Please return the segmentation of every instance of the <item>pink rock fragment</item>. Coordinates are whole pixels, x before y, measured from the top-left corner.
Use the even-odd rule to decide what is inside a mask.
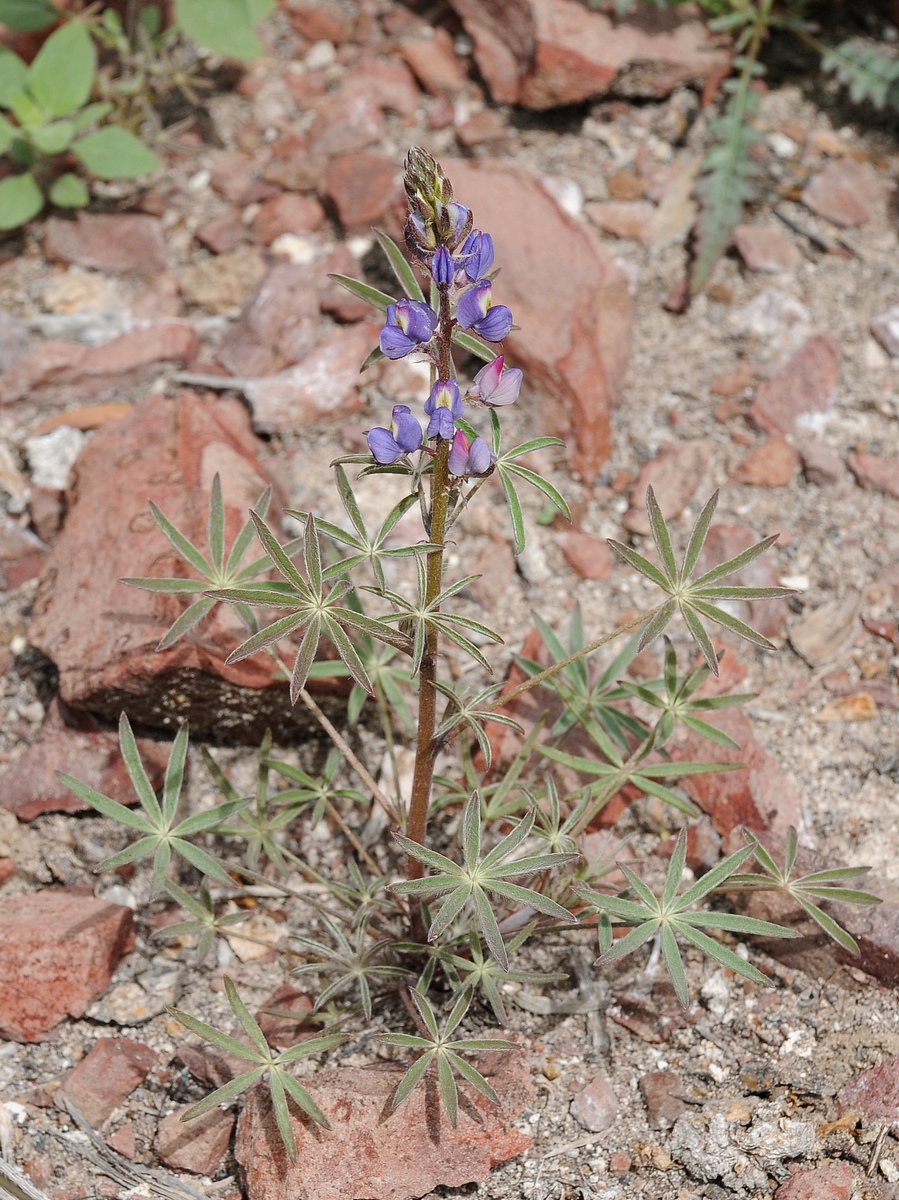
[[[836,339],[831,333],[812,336],[772,378],[761,383],[749,410],[750,419],[763,431],[774,434],[788,434],[798,425],[806,425],[831,411],[834,406],[839,379],[839,351]]]
[[[382,222],[399,188],[399,179],[395,161],[384,156],[372,153],[360,153],[340,156],[333,160],[328,169],[324,193],[336,211],[338,219],[348,233],[369,233],[372,226]]]
[[[164,1118],[159,1125],[156,1141],[156,1151],[161,1161],[171,1168],[209,1177],[216,1173],[228,1148],[235,1124],[235,1119],[232,1113],[216,1108],[194,1120],[185,1121],[181,1119],[191,1106],[185,1105]]]
[[[647,488],[652,486],[666,520],[671,521],[679,517],[696,492],[708,467],[714,448],[711,441],[698,440],[693,442],[671,443],[663,446],[656,458],[644,465],[632,490],[630,506],[623,518],[623,526],[630,531],[645,536],[650,532],[645,500]]]
[[[855,1176],[849,1163],[839,1161],[823,1162],[812,1170],[799,1170],[777,1189],[774,1200],[851,1200],[855,1187]]]
[[[94,1128],[99,1127],[144,1080],[156,1063],[157,1055],[149,1046],[126,1037],[98,1039],[82,1060],[64,1076],[60,1086],[53,1094],[54,1103],[65,1113],[67,1102]]]
[[[575,1094],[571,1104],[571,1113],[582,1127],[593,1132],[600,1132],[611,1127],[614,1123],[619,1109],[618,1100],[606,1076],[602,1074],[596,1074],[582,1090]]]
[[[44,891],[12,897],[0,906],[0,1036],[21,1042],[42,1041],[66,1016],[81,1017],[93,1001],[106,992],[118,963],[133,948],[135,936],[131,909],[61,889]]]
[[[624,201],[610,200],[589,203],[584,210],[589,219],[602,231],[618,238],[634,240],[646,246],[652,243],[655,231],[656,206],[647,200]]]
[[[734,477],[737,482],[756,486],[772,488],[789,486],[799,462],[798,453],[784,437],[773,436],[768,438],[748,454],[737,467]]]
[[[802,200],[808,208],[836,224],[845,227],[855,227],[865,224],[871,217],[875,208],[882,196],[882,186],[872,167],[845,156],[832,161],[808,183],[802,193]]]
[[[48,217],[44,227],[44,253],[47,258],[115,274],[154,274],[167,270],[168,262],[161,221],[155,217],[140,213],[106,214],[79,212],[75,219]]]
[[[892,358],[899,357],[899,304],[873,318],[870,325],[871,333]]]
[[[882,493],[899,499],[899,456],[878,456],[862,451],[852,451],[847,456],[847,464],[860,485],[866,490]]]
[[[774,273],[792,271],[798,268],[802,261],[802,255],[796,246],[791,243],[779,227],[773,224],[739,225],[734,229],[733,238],[737,249],[748,270]]]

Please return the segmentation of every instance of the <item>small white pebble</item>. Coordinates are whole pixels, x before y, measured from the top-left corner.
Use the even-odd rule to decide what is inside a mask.
[[[9,644],[10,653],[14,657],[18,657],[25,653],[27,646],[27,641],[25,637],[21,635],[15,635],[11,640]]]
[[[211,178],[211,171],[208,169],[201,169],[189,178],[187,182],[187,187],[191,192],[198,193],[206,190],[210,184]]]
[[[305,56],[303,62],[308,70],[319,70],[324,69],[332,65],[336,58],[336,49],[333,43],[324,40],[315,43]]]

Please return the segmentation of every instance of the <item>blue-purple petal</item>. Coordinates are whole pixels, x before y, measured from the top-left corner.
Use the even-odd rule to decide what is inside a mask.
[[[441,406],[436,408],[431,415],[427,431],[428,438],[437,437],[446,440],[452,439],[455,432],[455,423],[451,410]]]
[[[395,462],[402,456],[404,452],[388,429],[377,427],[369,431],[367,437],[368,447],[376,461],[382,465],[389,465]]]
[[[379,337],[379,346],[381,351],[388,359],[395,360],[402,358],[415,348],[417,343],[409,338],[398,325],[388,324],[381,331]]]
[[[436,250],[431,263],[431,274],[434,281],[440,286],[448,286],[453,282],[455,267],[452,256],[446,247],[442,246]]]
[[[406,406],[399,405],[394,407],[392,413],[396,444],[405,453],[410,453],[416,450],[421,446],[423,439],[422,430],[418,420],[411,413],[410,409]]]
[[[469,461],[467,473],[473,475],[485,475],[490,471],[495,460],[492,452],[487,442],[482,437],[476,437],[470,446],[468,457]]]
[[[488,309],[487,313],[479,320],[472,325],[475,331],[487,341],[500,342],[508,335],[512,328],[513,322],[512,314],[509,308],[503,305],[494,305]]]
[[[456,318],[459,325],[464,329],[471,329],[484,318],[489,309],[489,301],[492,289],[490,282],[483,280],[463,292],[459,298],[456,309]]]

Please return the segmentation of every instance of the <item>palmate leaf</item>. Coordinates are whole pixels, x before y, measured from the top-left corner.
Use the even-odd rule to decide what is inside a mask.
[[[751,831],[743,830],[751,852],[764,873],[737,874],[727,881],[727,890],[780,890],[789,895],[823,931],[849,953],[857,956],[860,951],[855,939],[831,916],[820,907],[821,903],[833,902],[864,906],[876,905],[882,901],[876,895],[844,885],[858,879],[870,870],[868,866],[828,868],[793,877],[798,847],[798,837],[795,828],[791,826],[787,832],[784,849],[784,866],[779,868],[770,853]]]
[[[725,946],[702,932],[702,927],[742,934],[769,937],[796,937],[796,932],[772,923],[738,915],[690,910],[711,893],[722,888],[754,851],[750,845],[725,859],[679,896],[678,892],[686,857],[686,831],[682,830],[677,840],[661,893],[659,897],[624,863],[618,864],[630,887],[615,897],[598,893],[577,882],[573,888],[585,903],[589,914],[605,914],[620,926],[632,929],[621,940],[612,940],[608,924],[604,938],[601,930],[599,964],[616,961],[633,952],[653,938],[658,936],[663,959],[680,1002],[686,1007],[689,1002],[685,975],[678,945],[678,937],[693,945],[713,960],[748,979],[763,985],[768,983],[764,975]]]
[[[668,530],[653,489],[648,487],[646,497],[650,532],[662,565],[658,568],[631,548],[611,538],[607,542],[619,557],[655,584],[670,598],[643,629],[639,643],[640,650],[662,632],[676,611],[680,612],[688,631],[700,650],[710,671],[718,675],[718,658],[702,618],[712,621],[754,645],[766,649],[775,649],[771,641],[719,606],[718,601],[772,599],[793,594],[792,589],[781,587],[718,586],[720,582],[752,563],[776,541],[778,535],[769,536],[727,561],[707,571],[696,579],[692,577],[717,504],[717,490],[700,512],[690,534],[681,567],[677,567]]]
[[[391,1102],[391,1110],[398,1108],[423,1081],[432,1065],[436,1070],[441,1102],[452,1125],[456,1125],[458,1117],[458,1093],[455,1075],[460,1076],[495,1105],[500,1100],[489,1082],[469,1063],[462,1058],[462,1054],[489,1051],[508,1051],[514,1049],[514,1043],[501,1039],[471,1038],[453,1039],[452,1035],[463,1019],[471,1003],[471,996],[467,991],[458,997],[441,1030],[434,1011],[426,996],[417,990],[411,990],[410,996],[428,1036],[397,1034],[379,1034],[379,1039],[388,1045],[421,1051],[396,1087]]]
[[[337,977],[317,996],[314,1012],[327,1004],[337,995],[353,987],[358,989],[361,1007],[366,1020],[370,1022],[372,1015],[371,985],[408,976],[410,972],[390,961],[387,956],[391,944],[390,939],[373,940],[363,924],[356,928],[354,943],[348,940],[337,925],[323,914],[320,918],[334,941],[332,945],[326,945],[305,937],[297,937],[297,941],[306,951],[316,955],[316,961],[294,968],[293,974],[313,972],[332,974]]]
[[[515,460],[537,450],[565,444],[559,439],[550,437],[531,439],[503,453],[501,442],[501,423],[495,410],[490,409],[492,449],[495,459],[494,468],[503,487],[509,509],[516,554],[521,554],[525,547],[525,529],[523,513],[516,489],[516,482],[524,482],[540,491],[566,519],[571,520],[570,508],[564,498],[552,484]]]
[[[285,1068],[300,1059],[324,1053],[334,1048],[344,1040],[343,1035],[329,1034],[306,1040],[277,1054],[273,1054],[258,1023],[251,1015],[241,999],[231,979],[226,975],[223,980],[229,1004],[250,1045],[226,1034],[178,1009],[168,1008],[168,1012],[191,1032],[213,1046],[250,1064],[251,1068],[191,1107],[182,1117],[182,1121],[189,1121],[203,1115],[222,1104],[230,1103],[255,1083],[267,1078],[278,1128],[288,1154],[294,1163],[297,1158],[297,1148],[290,1121],[288,1097],[314,1122],[326,1129],[331,1127],[329,1121],[308,1092]]]
[[[484,857],[480,855],[481,837],[480,796],[474,791],[463,809],[461,843],[463,854],[462,865],[399,834],[396,840],[405,853],[434,871],[429,877],[394,884],[391,890],[401,895],[444,897],[430,925],[427,938],[432,942],[447,930],[466,905],[471,904],[476,923],[491,953],[505,971],[509,968],[508,953],[496,919],[487,897],[489,893],[567,923],[577,921],[565,908],[538,891],[509,882],[516,877],[533,877],[577,859],[578,853],[547,853],[515,859],[511,857],[530,835],[536,817],[531,812]]]
[[[165,777],[162,805],[158,801],[140,757],[136,742],[127,716],[123,712],[119,726],[119,741],[126,770],[140,804],[140,811],[134,811],[61,772],[57,776],[77,797],[103,815],[142,835],[126,849],[101,863],[98,871],[153,858],[151,894],[156,895],[165,885],[167,871],[173,854],[179,855],[209,877],[226,886],[233,882],[222,866],[207,853],[189,840],[199,833],[212,831],[214,827],[234,815],[247,801],[239,798],[175,822],[182,785],[188,744],[188,732],[186,723],[181,726],[174,742]]]
[[[882,109],[887,105],[899,109],[899,59],[886,55],[879,47],[852,41],[846,41],[826,51],[821,60],[821,69],[826,72],[834,72],[840,83],[848,87],[851,100],[856,103],[870,101],[877,109]]]

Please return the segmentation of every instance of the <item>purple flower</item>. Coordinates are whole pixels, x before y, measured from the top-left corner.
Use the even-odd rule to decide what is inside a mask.
[[[387,308],[387,322],[380,335],[379,344],[382,353],[387,357],[394,360],[402,358],[420,344],[428,342],[432,339],[438,323],[437,314],[425,303],[402,298]]]
[[[500,355],[478,372],[466,394],[468,399],[495,407],[499,407],[511,404],[518,398],[523,378],[521,369],[513,368],[503,371],[504,356]]]
[[[438,207],[437,218],[437,231],[441,242],[447,244],[451,249],[456,247],[466,236],[471,226],[471,211],[463,205],[454,201]]]
[[[427,438],[436,437],[447,440],[452,439],[455,431],[455,420],[463,415],[463,404],[457,383],[453,380],[447,381],[438,380],[432,388],[429,396],[424,405],[424,411],[430,418],[427,433]]]
[[[367,438],[369,448],[376,461],[382,465],[392,464],[405,455],[416,450],[421,446],[423,439],[421,427],[417,419],[413,417],[408,406],[397,405],[393,407],[390,429],[377,427],[369,431]]]
[[[489,280],[481,279],[460,296],[456,310],[456,319],[463,329],[472,329],[486,340],[496,342],[503,340],[511,330],[513,322],[511,311],[505,305],[492,305],[492,285]]]
[[[435,253],[431,262],[431,276],[438,286],[447,287],[451,285],[454,277],[455,267],[452,256],[445,246],[440,246]]]
[[[448,461],[449,473],[455,477],[482,476],[489,474],[495,461],[494,456],[487,443],[483,438],[477,437],[470,443],[462,430],[456,430]]]
[[[487,274],[493,265],[494,257],[493,241],[490,235],[474,230],[467,239],[460,253],[465,276],[473,283]]]

